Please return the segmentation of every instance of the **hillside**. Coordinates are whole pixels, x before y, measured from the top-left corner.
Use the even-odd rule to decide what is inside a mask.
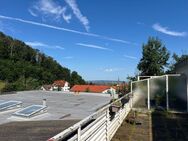
[[[12,91],[38,89],[41,85],[45,84],[49,84],[58,79],[63,79],[71,83],[71,85],[78,84],[84,84],[85,82],[79,74],[75,71],[71,72],[71,70],[65,67],[63,67],[56,61],[53,58],[42,53],[38,50],[31,47],[27,45],[23,42],[6,35],[4,33],[0,32],[0,81],[6,83],[5,87],[2,91]]]

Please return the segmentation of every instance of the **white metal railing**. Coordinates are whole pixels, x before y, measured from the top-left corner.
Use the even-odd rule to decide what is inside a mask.
[[[65,138],[71,134],[73,136],[71,136],[67,139],[66,140],[70,141],[110,141],[130,111],[132,106],[132,100],[131,93],[129,93],[124,96],[118,99],[112,103],[107,105],[91,115],[87,117],[81,121],[72,126],[58,134],[48,140],[49,141],[59,141],[64,140],[66,139]],[[115,102],[123,100],[123,99],[127,97],[129,98],[129,99],[119,111],[115,113],[115,114],[112,120],[112,118],[109,112],[110,112],[109,109]],[[82,127],[86,124],[88,125],[84,127]],[[89,122],[91,123],[87,124]]]

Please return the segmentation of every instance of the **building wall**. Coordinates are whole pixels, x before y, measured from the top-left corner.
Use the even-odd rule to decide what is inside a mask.
[[[45,89],[42,85],[41,90],[46,91],[53,91],[53,90],[52,86],[49,90]]]
[[[188,110],[188,64],[186,64],[180,67],[176,67],[176,73],[184,74],[185,75],[187,80],[186,79],[187,87],[187,112]]]
[[[111,89],[108,89],[102,92],[102,93],[107,94],[111,93],[109,94],[115,94],[116,92],[117,91],[113,88],[109,88]]]
[[[176,72],[182,74],[186,75],[187,79],[187,89],[188,87],[188,65],[186,65],[176,68]]]

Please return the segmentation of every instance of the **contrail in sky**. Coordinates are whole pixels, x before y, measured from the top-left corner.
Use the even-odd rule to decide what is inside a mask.
[[[0,15],[0,18],[3,19],[7,20],[16,21],[29,24],[43,27],[54,29],[62,31],[71,32],[77,34],[79,34],[87,36],[94,37],[107,40],[121,43],[125,44],[129,44],[136,45],[136,43],[134,43],[124,40],[113,38],[106,36],[101,35],[87,32],[83,32],[79,31],[66,28],[55,26],[47,24],[37,22],[23,19],[19,18],[17,18],[6,16]]]

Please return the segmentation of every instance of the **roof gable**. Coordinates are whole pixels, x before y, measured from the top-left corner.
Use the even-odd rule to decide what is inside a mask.
[[[54,80],[53,86],[64,87],[66,82],[69,83],[67,81],[63,80],[56,80],[55,82]]]

